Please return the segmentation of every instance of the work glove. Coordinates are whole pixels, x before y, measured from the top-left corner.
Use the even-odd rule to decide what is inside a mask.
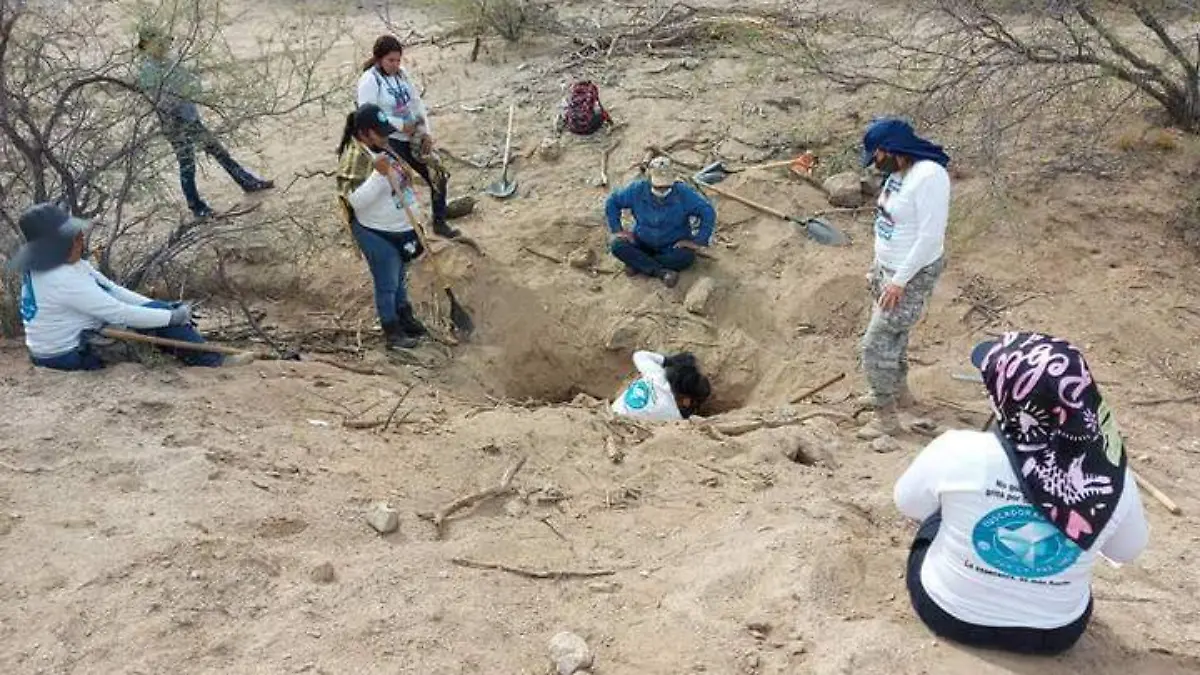
[[[171,315],[168,327],[176,327],[190,324],[192,320],[191,306],[187,304],[180,304],[171,311]]]

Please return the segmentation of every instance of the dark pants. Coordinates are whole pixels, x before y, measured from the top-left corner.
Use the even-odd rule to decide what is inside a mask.
[[[681,271],[686,270],[694,264],[696,256],[694,251],[673,246],[662,249],[655,249],[636,239],[632,242],[618,239],[611,246],[611,253],[628,267],[642,274],[650,276],[659,276],[664,270]]]
[[[135,360],[129,357],[128,345],[120,342],[120,349],[98,348],[94,342],[97,336],[85,334],[81,338],[79,348],[75,351],[49,358],[31,357],[31,361],[38,366],[67,371],[82,371],[99,370],[112,363],[124,361]],[[222,364],[223,358],[221,354],[163,347],[157,347],[160,351],[172,355],[188,366],[217,367]],[[196,343],[205,343],[204,339],[192,324],[180,326],[136,330],[141,334],[181,341]],[[162,309],[170,309],[170,305],[160,301],[152,301],[144,306]]]
[[[431,187],[431,195],[433,222],[440,225],[446,223],[447,205],[447,191],[448,179],[444,170],[431,167],[417,158],[410,142],[389,138],[389,146]]]
[[[921,582],[920,571],[928,550],[940,528],[941,516],[939,511],[926,520],[919,529],[909,554],[906,579],[911,602],[917,614],[930,630],[944,638],[967,646],[1032,655],[1055,655],[1067,651],[1077,642],[1087,628],[1094,607],[1091,600],[1080,618],[1064,627],[1053,629],[978,626],[961,621],[943,610],[926,592]]]
[[[373,279],[376,310],[382,325],[395,324],[399,318],[399,312],[409,304],[406,286],[406,255],[403,251],[404,247],[414,243],[416,238],[413,233],[396,233],[380,231],[365,227],[353,218],[351,226],[352,234],[366,260]]]
[[[241,188],[248,189],[261,180],[236,162],[215,136],[206,128],[201,120],[187,120],[180,117],[164,117],[163,122],[164,132],[176,155],[179,166],[181,187],[189,208],[194,212],[208,207],[200,196],[196,183],[196,147],[198,146],[218,163]]]

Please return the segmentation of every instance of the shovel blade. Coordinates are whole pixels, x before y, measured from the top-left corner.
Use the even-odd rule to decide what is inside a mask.
[[[511,196],[515,191],[517,186],[515,181],[505,181],[501,180],[489,185],[485,190],[486,193],[494,197],[502,199]]]
[[[811,239],[819,244],[830,246],[843,246],[849,244],[849,239],[846,235],[836,228],[822,220],[817,218],[810,218],[798,223],[804,230],[806,235]]]
[[[709,185],[721,182],[731,174],[721,162],[715,162],[704,167],[693,177],[695,181]]]
[[[474,331],[474,324],[472,319],[464,307],[458,302],[451,289],[447,288],[445,291],[450,303],[450,318],[452,326],[456,334],[465,339],[469,338]]]

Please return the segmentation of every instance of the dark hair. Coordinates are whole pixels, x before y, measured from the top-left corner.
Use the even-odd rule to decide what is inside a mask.
[[[340,157],[350,143],[355,131],[355,120],[356,114],[352,112],[347,115],[341,139],[337,147],[336,154]]]
[[[382,35],[375,42],[372,51],[372,57],[365,61],[362,67],[362,71],[366,71],[375,66],[384,58],[388,55],[395,52],[403,53],[403,46],[399,39],[391,35]]]
[[[666,372],[666,377],[673,393],[677,397],[687,397],[691,399],[692,405],[680,409],[680,413],[685,419],[689,417],[705,403],[711,394],[711,386],[709,380],[699,370],[695,356],[687,352],[674,355],[664,358],[664,368]]]

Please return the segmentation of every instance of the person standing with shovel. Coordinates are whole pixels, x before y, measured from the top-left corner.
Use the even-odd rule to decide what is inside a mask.
[[[908,346],[911,329],[922,315],[944,267],[943,254],[951,191],[947,155],[941,147],[919,137],[906,121],[886,117],[871,123],[864,136],[863,166],[873,166],[888,176],[877,201],[875,224],[875,257],[867,276],[872,304],[871,317],[861,343],[862,362],[870,392],[859,402],[875,410],[875,417],[858,435],[867,439],[901,432],[896,409],[915,403],[908,385]]]

